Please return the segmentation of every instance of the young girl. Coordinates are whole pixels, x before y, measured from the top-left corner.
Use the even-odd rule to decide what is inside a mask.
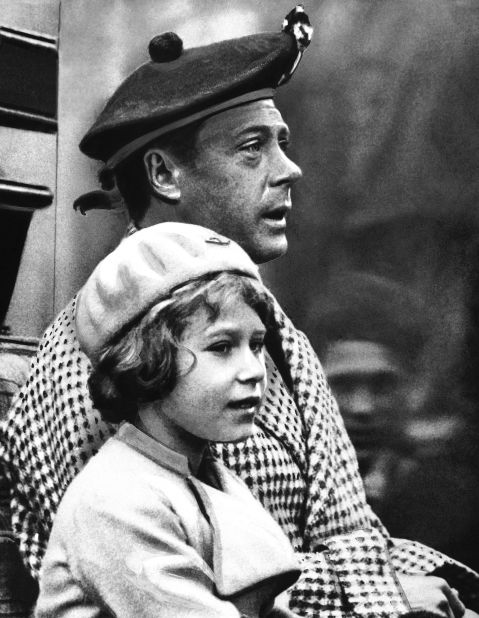
[[[143,230],[123,241],[95,270],[77,299],[76,326],[79,343],[92,361],[90,388],[93,400],[108,420],[122,423],[117,435],[110,439],[70,485],[58,511],[44,562],[36,614],[37,618],[63,616],[186,617],[293,616],[274,600],[295,581],[300,573],[291,546],[276,523],[235,476],[208,454],[208,441],[242,441],[254,432],[254,418],[266,386],[263,344],[271,308],[269,297],[262,285],[255,265],[238,245],[204,228],[168,222]]]

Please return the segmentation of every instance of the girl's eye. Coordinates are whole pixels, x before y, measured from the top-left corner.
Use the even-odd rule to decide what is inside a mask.
[[[264,348],[264,340],[262,340],[264,339],[258,340],[251,343],[251,349],[254,353],[258,354],[262,352]]]
[[[217,353],[222,354],[226,353],[230,351],[232,347],[231,343],[226,341],[222,341],[211,345],[208,349],[213,352]]]

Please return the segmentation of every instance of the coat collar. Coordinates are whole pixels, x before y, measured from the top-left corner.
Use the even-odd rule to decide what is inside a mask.
[[[171,449],[157,440],[151,437],[130,423],[124,422],[120,427],[116,438],[127,444],[151,460],[171,471],[175,472],[184,477],[188,477],[192,474],[187,457]]]
[[[189,482],[196,494],[210,523],[213,534],[213,568],[215,575],[215,588],[219,597],[227,599],[244,593],[261,583],[268,586],[273,597],[292,585],[299,577],[300,569],[291,544],[280,527],[253,496],[245,485],[218,462],[210,461],[210,465],[218,482],[220,490],[191,476]]]

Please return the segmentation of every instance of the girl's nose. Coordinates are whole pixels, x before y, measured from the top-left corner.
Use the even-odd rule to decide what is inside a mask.
[[[264,352],[256,353],[249,349],[243,356],[242,362],[238,374],[238,378],[243,382],[252,382],[257,383],[263,381],[266,375],[264,356]]]

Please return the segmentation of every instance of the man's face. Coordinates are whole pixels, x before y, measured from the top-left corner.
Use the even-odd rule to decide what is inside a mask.
[[[271,99],[255,102],[225,111],[206,120],[199,129],[196,142],[197,154],[193,164],[180,166],[178,178],[181,195],[178,209],[180,220],[211,228],[239,243],[255,262],[262,263],[271,260],[285,253],[287,249],[286,228],[291,205],[290,189],[293,183],[301,177],[301,169],[286,156],[289,139],[289,130]]]
[[[341,341],[333,343],[328,350],[324,365],[325,371],[332,390],[336,398],[349,435],[356,449],[360,464],[363,469],[368,466],[374,453],[388,442],[389,437],[394,438],[397,425],[406,411],[402,388],[402,374],[398,364],[389,350],[383,345],[368,341]]]

